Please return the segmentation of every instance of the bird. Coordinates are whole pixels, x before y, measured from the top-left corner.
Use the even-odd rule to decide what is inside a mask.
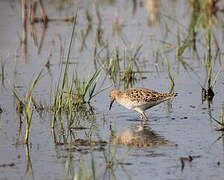
[[[109,109],[110,111],[114,102],[115,101],[121,105],[127,108],[127,109],[134,110],[140,113],[142,119],[144,120],[148,120],[147,116],[145,115],[144,111],[148,109],[172,98],[178,95],[176,94],[178,93],[160,93],[153,90],[148,89],[144,88],[129,88],[124,91],[116,90],[111,90],[111,92],[109,94],[110,100],[110,104]]]

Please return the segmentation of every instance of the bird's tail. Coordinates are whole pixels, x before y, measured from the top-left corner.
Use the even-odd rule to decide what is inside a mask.
[[[165,94],[164,94],[168,99],[174,97],[175,97],[179,94],[177,93],[167,93]]]
[[[178,94],[179,93],[172,93],[173,97],[176,97]]]

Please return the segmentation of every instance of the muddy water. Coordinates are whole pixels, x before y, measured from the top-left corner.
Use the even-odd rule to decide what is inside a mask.
[[[143,130],[137,113],[131,112],[117,104],[108,112],[109,103],[108,94],[110,89],[115,87],[103,69],[97,84],[97,89],[113,86],[95,97],[91,103],[93,107],[93,115],[88,116],[79,116],[80,125],[88,129],[73,129],[77,142],[70,147],[63,143],[63,135],[68,136],[68,130],[63,131],[59,128],[53,134],[49,124],[53,115],[52,111],[33,112],[30,141],[29,146],[21,145],[26,123],[22,123],[20,130],[19,116],[16,112],[15,99],[11,91],[15,87],[20,96],[24,96],[31,81],[49,59],[50,67],[45,73],[35,89],[34,95],[37,101],[47,105],[53,102],[51,93],[55,88],[58,81],[62,62],[66,58],[60,58],[62,53],[66,54],[72,27],[72,23],[60,22],[50,22],[47,27],[41,51],[35,46],[29,30],[28,37],[27,56],[24,55],[20,40],[22,32],[20,4],[15,1],[0,1],[0,57],[1,63],[4,68],[4,78],[1,82],[0,95],[0,106],[3,111],[0,116],[0,179],[71,179],[79,173],[82,167],[83,177],[92,176],[93,162],[96,179],[194,179],[222,179],[224,175],[223,169],[224,165],[223,140],[222,133],[215,130],[217,124],[212,118],[219,120],[222,112],[223,100],[223,69],[214,87],[215,96],[212,103],[202,102],[201,97],[201,87],[206,79],[204,64],[204,57],[208,51],[203,38],[203,29],[199,30],[199,36],[197,46],[199,59],[189,47],[183,54],[183,61],[188,65],[186,69],[176,57],[176,49],[178,36],[183,40],[187,37],[192,11],[190,4],[186,1],[177,1],[157,2],[157,8],[153,7],[153,1],[137,1],[135,6],[134,1],[123,1],[99,1],[97,5],[89,1],[72,1],[60,3],[44,2],[46,12],[50,18],[61,18],[74,16],[78,6],[78,22],[76,28],[76,37],[72,46],[70,72],[71,77],[74,69],[81,80],[95,70],[93,61],[94,43],[96,36],[96,30],[100,23],[103,33],[103,42],[109,41],[109,52],[113,53],[116,46],[122,55],[125,49],[130,51],[142,44],[138,63],[141,73],[137,75],[134,87],[144,87],[163,92],[169,91],[170,81],[162,56],[165,54],[169,61],[175,84],[174,89],[179,94],[172,103],[164,103],[147,111],[150,121],[145,124]],[[219,48],[223,49],[222,21],[217,20],[213,27],[214,32]],[[91,29],[82,50],[82,38],[88,27],[86,16],[87,10],[92,18]],[[94,141],[101,141],[101,143],[89,144],[83,141],[90,132]],[[36,24],[38,45],[41,40],[42,25]],[[110,157],[116,151],[112,167],[105,162],[105,157]],[[222,62],[216,61],[214,68],[215,73],[220,70]],[[120,27],[120,34],[112,30],[115,21]],[[212,43],[212,53],[215,54],[217,47]],[[96,6],[100,14],[101,24],[96,14]],[[113,145],[113,138],[118,145]],[[66,115],[62,118],[66,123]],[[223,17],[220,12],[217,17]],[[165,53],[157,55],[159,51]],[[119,88],[123,89],[122,82]],[[101,51],[102,47],[97,50]]]

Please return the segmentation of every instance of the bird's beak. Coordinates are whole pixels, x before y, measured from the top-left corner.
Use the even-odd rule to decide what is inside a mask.
[[[111,99],[110,104],[109,110],[111,110],[113,104],[115,100],[116,99]]]

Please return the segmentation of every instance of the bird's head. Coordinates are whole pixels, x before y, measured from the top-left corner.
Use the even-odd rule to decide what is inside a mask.
[[[109,110],[111,110],[113,104],[117,97],[119,96],[120,92],[121,91],[116,90],[112,90],[109,95],[110,99],[110,105]]]

